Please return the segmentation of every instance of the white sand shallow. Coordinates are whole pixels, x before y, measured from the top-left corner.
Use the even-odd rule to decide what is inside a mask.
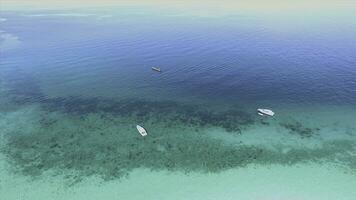
[[[222,199],[220,200],[239,199],[254,200],[258,199],[271,200],[285,199],[292,200],[324,200],[328,199],[349,200],[355,199],[356,193],[356,174],[345,173],[342,169],[331,166],[316,164],[306,164],[294,166],[282,166],[278,165],[268,166],[251,166],[244,168],[231,170],[216,174],[206,174],[192,173],[187,175],[180,173],[162,172],[152,172],[148,170],[140,169],[136,170],[126,179],[107,182],[103,182],[97,178],[90,178],[72,186],[68,186],[66,181],[59,176],[54,177],[48,176],[44,176],[37,180],[29,180],[20,176],[9,174],[6,169],[6,165],[3,158],[1,158],[0,175],[1,179],[0,184],[0,196],[7,200],[74,200],[121,199],[136,200],[163,199],[180,200],[178,199],[211,200]]]

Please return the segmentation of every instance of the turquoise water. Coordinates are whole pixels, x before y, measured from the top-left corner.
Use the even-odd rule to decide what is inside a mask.
[[[143,198],[125,187],[129,185],[147,184],[143,194],[153,190],[141,177],[162,180],[161,187],[170,186],[171,198],[183,199],[187,193],[173,193],[182,187],[179,183],[171,184],[177,180],[193,183],[192,176],[199,180],[195,189],[201,192],[208,192],[212,186],[209,182],[216,180],[222,185],[230,185],[232,180],[247,179],[249,175],[256,173],[246,194],[256,193],[251,188],[260,188],[264,183],[256,180],[271,179],[279,187],[293,183],[290,187],[279,191],[284,199],[290,197],[288,191],[297,192],[291,188],[298,176],[308,181],[295,187],[302,191],[304,186],[325,184],[325,190],[330,189],[333,179],[339,187],[330,194],[339,199],[351,199],[354,194],[356,162],[356,46],[356,23],[341,16],[339,24],[326,20],[289,24],[287,20],[269,19],[264,16],[243,14],[220,17],[199,17],[179,14],[172,11],[159,14],[154,9],[136,8],[119,8],[111,10],[1,12],[0,53],[0,84],[1,172],[7,181],[1,182],[0,192],[10,199],[18,199],[15,194],[25,186],[28,196],[22,199],[43,199],[50,194],[52,199],[81,199],[86,192],[103,188],[108,198],[117,193],[112,189],[120,186],[120,198],[137,199]],[[257,116],[256,109],[262,107],[272,108],[276,113],[275,118]],[[323,199],[323,194],[316,188],[298,199]],[[223,199],[244,198],[241,192],[224,198],[223,193],[231,190],[221,189],[212,194]],[[136,124],[144,125],[149,135],[143,138],[137,133]],[[336,176],[325,180],[323,176],[311,176],[318,173],[332,173]],[[97,185],[81,189],[92,178]],[[154,65],[163,69],[161,74],[151,70]],[[45,180],[46,189],[35,191]],[[61,192],[52,192],[57,187],[62,187]],[[11,184],[21,185],[14,189]],[[272,193],[270,199],[278,198]],[[274,169],[284,174],[280,176]]]

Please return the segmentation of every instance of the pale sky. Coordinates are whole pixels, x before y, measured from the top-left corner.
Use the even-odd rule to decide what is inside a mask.
[[[356,0],[0,0],[0,5],[2,10],[13,9],[58,9],[75,8],[98,7],[121,6],[127,6],[125,5],[134,6],[136,5],[143,6],[162,7],[184,9],[196,9],[219,10],[224,10],[228,11],[237,10],[247,10],[264,12],[273,11],[293,11],[297,10],[301,11],[306,10],[320,10],[341,9],[356,10]]]

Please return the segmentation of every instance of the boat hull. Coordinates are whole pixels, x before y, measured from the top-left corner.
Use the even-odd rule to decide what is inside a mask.
[[[268,116],[274,116],[275,113],[271,110],[267,109],[257,109],[259,115],[263,116],[267,115]]]
[[[142,126],[138,125],[136,127],[138,131],[141,135],[142,136],[147,136],[147,132]]]

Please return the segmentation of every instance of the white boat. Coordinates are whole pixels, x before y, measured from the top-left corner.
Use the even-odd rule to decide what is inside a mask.
[[[147,135],[147,131],[141,126],[140,125],[136,125],[136,127],[138,131],[142,136],[146,136]]]
[[[267,109],[257,109],[259,115],[264,116],[265,115],[270,116],[274,116],[275,113],[271,110]]]
[[[161,69],[156,67],[152,67],[152,70],[159,72],[161,72]]]

